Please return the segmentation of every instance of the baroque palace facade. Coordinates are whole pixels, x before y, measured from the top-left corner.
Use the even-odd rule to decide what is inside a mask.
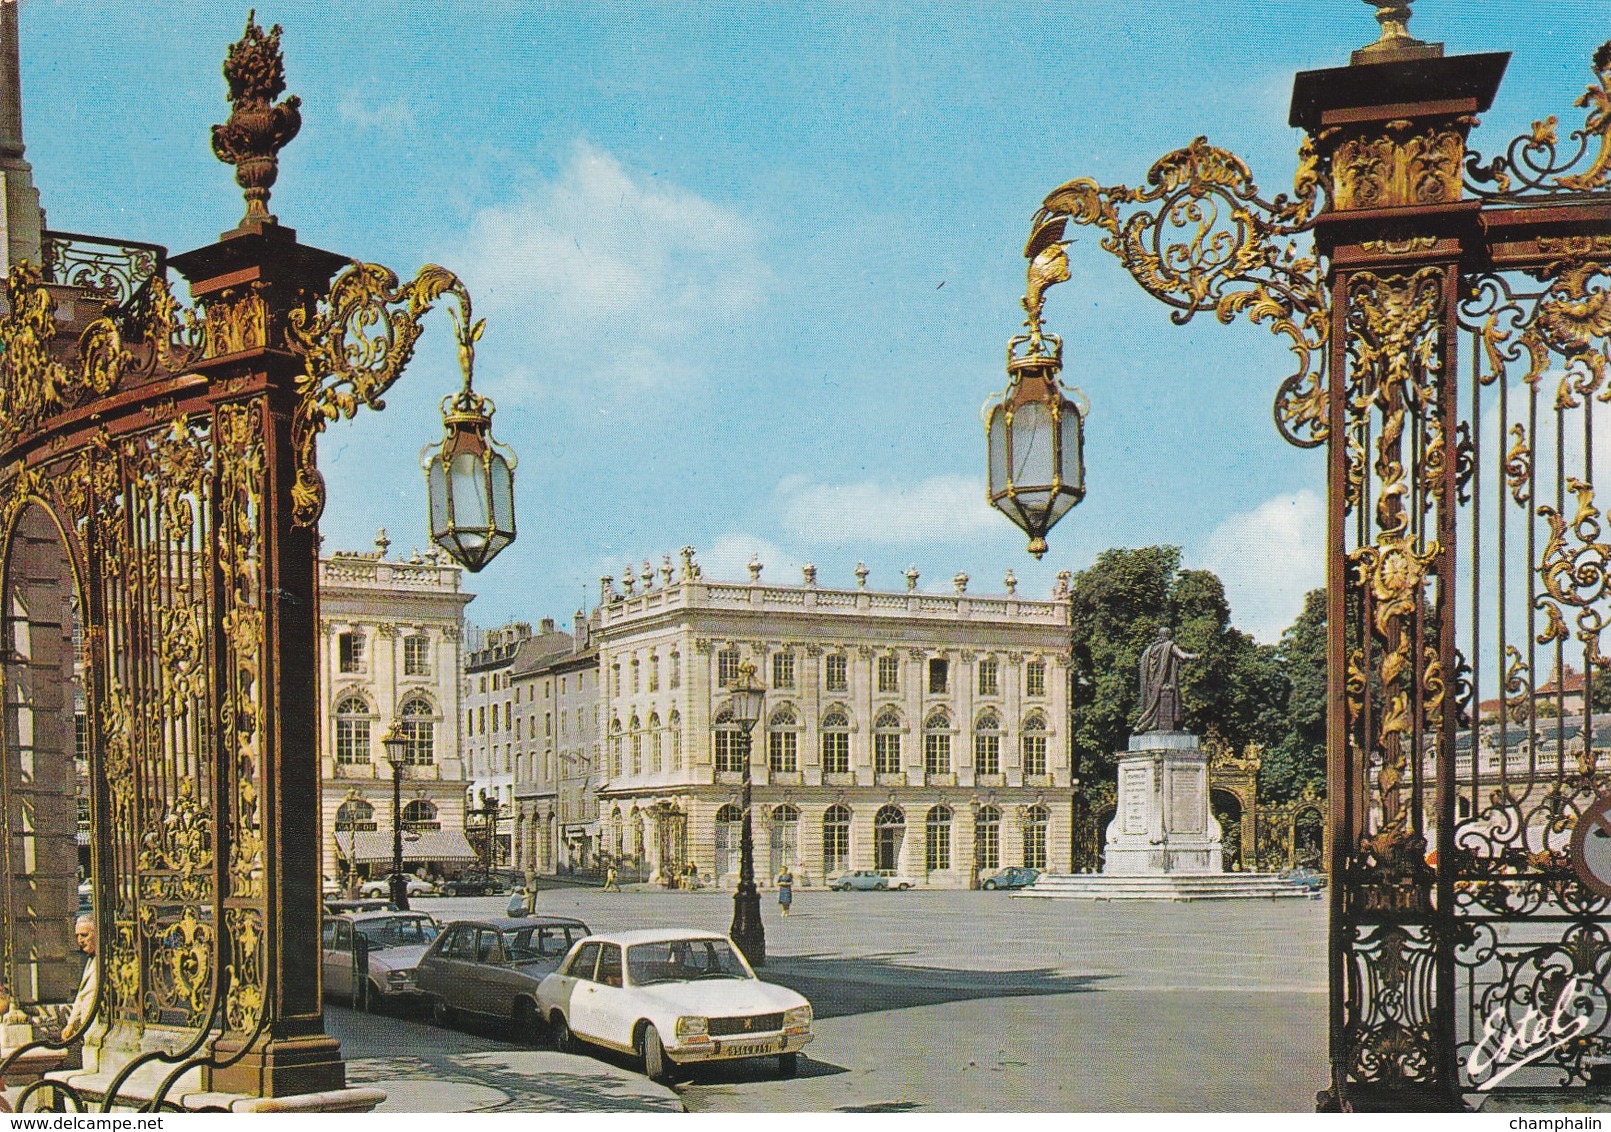
[[[751,560],[748,584],[708,581],[684,547],[680,572],[665,558],[659,571],[603,579],[595,633],[603,747],[596,788],[599,852],[661,882],[692,865],[705,883],[737,883],[743,758],[751,751],[757,879],[765,883],[787,865],[801,884],[816,885],[845,870],[875,869],[933,887],[966,887],[984,873],[1012,864],[1068,869],[1072,794],[1067,726],[1068,605],[1061,591],[1048,602],[1020,598],[1009,574],[1005,596],[975,596],[960,573],[946,594],[918,591],[916,570],[907,571],[905,591],[872,591],[859,563],[856,589],[821,588],[808,565],[800,585],[763,584],[761,563]],[[726,691],[747,661],[767,688],[763,715],[748,742],[726,711]]]
[[[457,872],[476,859],[463,831],[467,780],[460,729],[460,680],[465,607],[474,597],[461,589],[463,571],[439,553],[390,559],[384,530],[371,553],[337,552],[319,561],[321,649],[321,754],[323,872],[332,881],[354,874],[385,875],[393,858],[392,775],[381,741],[395,720],[409,742],[401,786],[405,869],[415,873]]]

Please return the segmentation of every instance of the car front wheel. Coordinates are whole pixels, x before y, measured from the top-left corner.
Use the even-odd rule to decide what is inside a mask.
[[[433,1021],[438,1027],[448,1028],[454,1023],[454,1011],[442,997],[435,997],[432,1001],[432,1015]]]
[[[514,1013],[514,1024],[519,1035],[524,1039],[532,1041],[539,1041],[545,1036],[546,1030],[539,1012],[530,1000],[522,999],[516,1003]]]
[[[984,890],[993,891],[998,887],[996,881],[992,880],[986,880],[982,886]]]
[[[640,1049],[643,1057],[646,1075],[652,1080],[668,1085],[675,1077],[675,1064],[666,1054],[656,1028],[651,1024],[645,1027],[640,1045]]]
[[[797,1076],[799,1067],[799,1052],[789,1052],[778,1055],[778,1074],[780,1079],[791,1079]]]

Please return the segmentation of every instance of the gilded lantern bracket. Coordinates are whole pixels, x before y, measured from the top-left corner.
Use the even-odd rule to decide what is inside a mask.
[[[361,405],[378,411],[384,408],[383,397],[408,365],[423,329],[422,320],[444,294],[457,301],[452,309],[464,386],[451,402],[468,410],[490,409],[490,404],[471,389],[475,346],[484,328],[484,320],[473,320],[470,294],[456,275],[444,267],[427,264],[405,285],[390,268],[356,261],[334,281],[325,300],[313,310],[295,309],[290,312],[287,337],[291,350],[303,359],[303,372],[297,379],[299,402],[292,430],[297,473],[293,494],[294,517],[299,526],[315,525],[324,507],[325,485],[316,465],[316,439],[333,420],[353,418]]]
[[[1048,195],[1034,218],[1025,256],[1030,260],[1024,306],[1030,333],[1015,339],[1010,351],[1053,353],[1060,342],[1040,329],[1045,290],[1070,278],[1062,233],[1068,222],[1102,229],[1101,248],[1118,258],[1142,289],[1174,308],[1171,318],[1179,325],[1206,311],[1228,324],[1241,314],[1286,340],[1300,365],[1279,387],[1275,404],[1276,425],[1291,443],[1315,448],[1326,440],[1324,348],[1329,332],[1328,306],[1319,260],[1307,237],[1321,206],[1321,166],[1313,147],[1305,143],[1292,197],[1262,198],[1247,166],[1239,157],[1200,138],[1161,159],[1148,172],[1146,188],[1103,187],[1087,177],[1069,181]]]

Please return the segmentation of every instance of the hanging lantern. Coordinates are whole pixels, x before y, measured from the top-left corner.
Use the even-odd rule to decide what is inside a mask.
[[[1031,260],[1024,303],[1029,331],[1010,340],[1007,357],[1008,387],[994,404],[987,404],[984,414],[988,441],[990,502],[1029,536],[1028,551],[1038,559],[1047,551],[1046,534],[1084,495],[1083,424],[1090,407],[1078,390],[1066,390],[1059,380],[1062,344],[1060,338],[1042,331],[1041,312],[1045,289],[1068,278],[1062,219],[1055,219],[1037,227],[1024,254]],[[1080,397],[1079,404],[1065,394],[1070,392]]]
[[[480,570],[516,538],[513,496],[513,473],[517,460],[512,451],[492,438],[489,426],[494,409],[491,401],[472,392],[467,377],[465,389],[442,403],[445,437],[439,446],[427,446],[420,455],[428,486],[431,540],[472,573]]]
[[[424,447],[419,458],[428,483],[431,540],[472,573],[479,571],[516,538],[513,493],[514,452],[491,437],[492,402],[472,390],[475,345],[484,330],[485,320],[473,321],[469,294],[455,278],[449,289],[458,300],[458,309],[453,312],[464,386],[458,394],[444,399],[441,405],[445,434],[441,445]]]

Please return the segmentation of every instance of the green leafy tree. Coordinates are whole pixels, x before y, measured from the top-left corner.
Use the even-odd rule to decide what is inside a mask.
[[[1232,627],[1222,582],[1209,571],[1180,570],[1180,549],[1169,545],[1136,549],[1111,548],[1073,579],[1071,598],[1073,649],[1071,680],[1071,724],[1082,775],[1104,781],[1115,772],[1115,754],[1125,748],[1137,714],[1139,656],[1161,627],[1172,628],[1181,647],[1201,657],[1183,668],[1181,694],[1184,726],[1202,736],[1212,728],[1237,749],[1251,741],[1268,743],[1282,734],[1287,688],[1275,651]]]
[[[1326,789],[1327,651],[1326,594],[1318,588],[1306,594],[1304,609],[1284,634],[1277,649],[1278,661],[1290,689],[1279,739],[1266,748],[1260,774],[1260,794],[1268,802],[1284,802],[1301,794],[1309,785],[1322,794]]]

